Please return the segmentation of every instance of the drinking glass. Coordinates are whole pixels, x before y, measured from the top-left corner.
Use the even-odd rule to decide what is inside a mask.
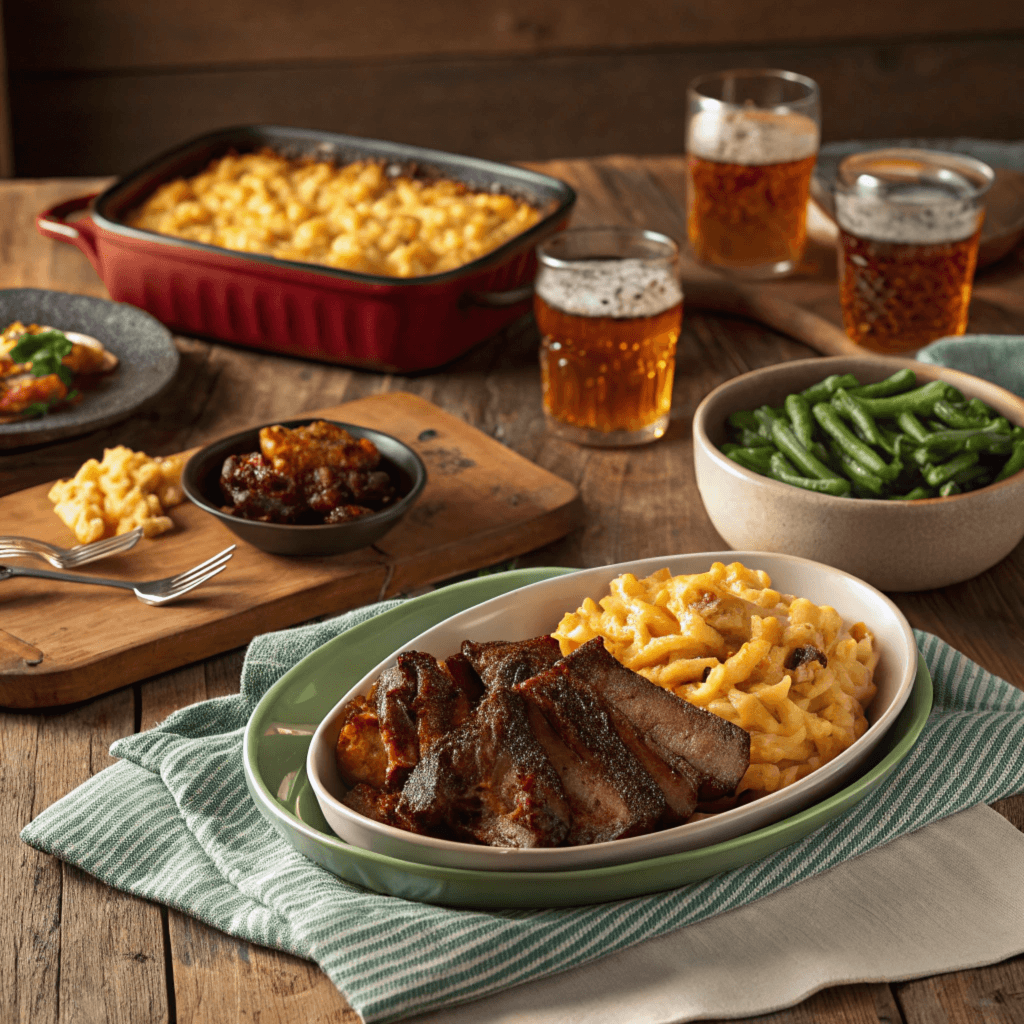
[[[984,213],[983,198],[995,177],[992,169],[980,161],[966,156],[927,150],[886,149],[848,156],[839,166],[834,210],[840,230],[839,263],[840,296],[845,330],[851,339],[869,350],[891,353],[913,351],[943,336],[964,334]]]
[[[757,69],[725,71],[700,77],[689,84],[687,134],[688,201],[688,236],[694,254],[699,261],[741,277],[769,278],[789,273],[800,263],[806,242],[806,211],[819,142],[820,111],[819,90],[814,80],[788,71]]]
[[[667,426],[671,404],[676,345],[681,327],[683,297],[678,276],[678,246],[671,238],[655,232],[631,228],[568,229],[538,246],[539,269],[535,289],[534,311],[542,338],[540,354],[544,409],[549,428],[556,435],[579,443],[601,446],[639,445],[662,437]]]

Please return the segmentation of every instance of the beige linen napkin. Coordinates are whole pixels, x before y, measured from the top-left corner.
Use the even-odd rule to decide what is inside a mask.
[[[994,810],[980,805],[944,819],[751,904],[618,952],[591,964],[467,1004],[410,1018],[410,1024],[674,1024],[710,1018],[737,1018],[767,1013],[796,1004],[825,987],[850,983],[895,981],[992,964],[1024,951],[1024,835]]]

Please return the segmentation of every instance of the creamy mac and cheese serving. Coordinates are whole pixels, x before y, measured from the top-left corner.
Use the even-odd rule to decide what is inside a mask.
[[[129,225],[230,249],[378,275],[406,277],[436,274],[459,267],[491,251],[536,223],[541,217],[537,208],[504,194],[473,191],[459,181],[390,175],[382,163],[366,160],[340,166],[326,160],[290,159],[268,150],[240,155],[230,154],[212,162],[202,174],[165,183],[128,218]]]
[[[642,580],[626,573],[612,581],[609,594],[596,602],[587,598],[578,610],[565,614],[554,633],[564,656],[595,636],[603,636],[607,649],[623,664],[685,700],[734,723],[751,734],[750,765],[736,791],[772,792],[795,782],[847,749],[869,726],[864,712],[877,691],[872,678],[878,656],[871,633],[862,622],[846,626],[835,609],[773,590],[768,574],[737,563],[717,563],[704,573],[674,576],[665,568]]]

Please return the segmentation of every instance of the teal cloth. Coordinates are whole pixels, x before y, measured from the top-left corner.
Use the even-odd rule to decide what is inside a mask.
[[[966,372],[996,384],[1024,398],[1024,336],[1006,335],[965,335],[939,339],[917,353],[917,360]]]
[[[154,729],[116,741],[110,751],[121,759],[41,813],[21,834],[26,842],[76,865],[116,888],[172,906],[242,939],[278,948],[317,962],[366,1022],[391,1020],[469,1000],[572,967],[745,904],[969,806],[1024,790],[1024,695],[930,634],[916,635],[935,682],[935,708],[916,747],[885,784],[848,813],[794,845],[755,863],[667,893],[598,906],[557,910],[477,912],[446,909],[383,896],[342,881],[296,852],[261,816],[246,791],[242,762],[243,728],[258,700],[289,667],[331,637],[387,608],[395,602],[359,610],[330,621],[256,638],[246,654],[239,695],[210,700],[179,710]]]

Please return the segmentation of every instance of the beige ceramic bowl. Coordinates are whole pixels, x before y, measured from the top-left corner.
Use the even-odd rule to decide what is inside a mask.
[[[733,411],[753,409],[763,404],[781,405],[786,395],[803,389],[831,374],[852,373],[865,384],[882,380],[904,366],[914,369],[921,384],[934,379],[946,380],[969,397],[978,397],[1014,424],[1024,426],[1024,401],[1008,391],[971,375],[911,360],[867,355],[807,359],[766,367],[729,380],[710,393],[697,408],[693,422],[694,452],[697,485],[712,523],[729,545],[736,549],[782,552],[835,566],[887,591],[915,591],[951,585],[976,576],[1004,558],[1024,538],[1024,473],[979,490],[955,496],[910,502],[831,497],[806,491],[748,471],[724,456],[717,446],[729,439],[726,419]]]

